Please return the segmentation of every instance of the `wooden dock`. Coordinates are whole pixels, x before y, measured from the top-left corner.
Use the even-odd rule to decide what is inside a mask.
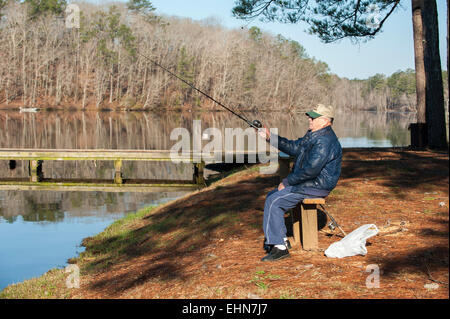
[[[205,187],[204,170],[206,162],[229,162],[230,158],[234,162],[239,158],[258,158],[258,153],[253,151],[237,152],[223,152],[218,155],[193,152],[173,155],[170,150],[85,150],[63,149],[0,149],[0,160],[29,161],[29,180],[8,180],[0,177],[0,186],[12,188],[17,187],[21,187],[21,189],[50,189],[53,187],[65,188],[74,190],[89,187],[96,187],[100,189],[120,190],[125,188],[132,189],[150,187],[174,187],[178,188],[195,187]],[[45,178],[45,173],[42,168],[43,161],[114,161],[114,179],[109,181],[59,180],[51,180]],[[122,166],[124,161],[150,161],[184,163],[192,163],[194,170],[192,180],[185,181],[161,180],[154,180],[150,181],[142,180],[125,180],[122,173]]]
[[[10,182],[0,181],[0,191],[47,191],[70,192],[98,192],[121,193],[125,192],[144,193],[182,192],[200,189],[201,186],[193,185],[188,185],[178,186],[175,184],[166,184],[163,186],[157,186],[157,184],[129,184],[117,185],[113,183],[96,183],[92,182],[86,183],[66,182],[62,183],[56,182],[42,182],[38,183],[22,182]]]

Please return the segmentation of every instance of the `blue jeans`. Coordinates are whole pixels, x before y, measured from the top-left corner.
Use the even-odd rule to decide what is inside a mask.
[[[311,198],[324,197],[329,193],[325,191],[321,195],[323,196],[318,196],[319,194],[315,192],[296,193],[292,192],[292,186],[288,186],[281,190],[275,189],[269,192],[266,198],[264,210],[263,225],[263,229],[266,240],[266,244],[271,245],[282,245],[287,232],[284,219],[284,213],[288,210],[293,208],[305,198]]]

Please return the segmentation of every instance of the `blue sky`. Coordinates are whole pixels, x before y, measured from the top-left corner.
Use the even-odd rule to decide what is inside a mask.
[[[151,0],[152,4],[156,7],[157,13],[191,18],[197,20],[213,17],[217,18],[223,25],[229,28],[235,28],[256,26],[275,35],[280,34],[287,38],[298,41],[306,50],[309,55],[328,64],[332,72],[342,77],[355,78],[366,78],[377,73],[382,73],[390,75],[398,70],[404,70],[408,68],[414,69],[414,54],[411,9],[411,0],[402,0],[402,6],[388,19],[383,27],[383,32],[374,39],[365,43],[353,44],[347,39],[343,40],[338,43],[328,44],[322,43],[316,36],[310,35],[306,32],[307,26],[302,24],[298,25],[275,23],[263,23],[256,20],[250,23],[232,17],[231,10],[234,4],[234,0]],[[440,48],[442,68],[447,70],[447,46],[446,42],[447,30],[446,0],[437,0],[439,25]]]

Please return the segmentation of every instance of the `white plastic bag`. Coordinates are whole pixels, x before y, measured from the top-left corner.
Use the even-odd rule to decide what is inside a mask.
[[[378,230],[375,224],[366,224],[356,229],[350,233],[341,240],[330,245],[326,251],[325,249],[325,255],[328,257],[340,258],[352,256],[357,255],[367,255],[366,240],[374,235],[378,234]]]

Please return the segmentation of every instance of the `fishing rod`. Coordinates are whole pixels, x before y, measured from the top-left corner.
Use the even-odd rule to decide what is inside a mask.
[[[201,90],[197,88],[192,84],[172,72],[168,69],[157,62],[138,52],[136,53],[145,58],[157,66],[161,68],[187,85],[198,92],[202,94],[220,106],[224,108],[247,123],[250,126],[256,129],[262,128],[262,124],[259,120],[255,120],[252,122],[243,116],[237,113],[209,95]]]
[[[330,213],[328,213],[324,206],[325,205],[320,204],[321,207],[326,214],[330,217],[331,221],[329,225],[328,225],[331,230],[334,231],[335,227],[339,227],[337,228],[345,235],[343,236],[347,236],[347,235],[344,231],[336,221]]]

